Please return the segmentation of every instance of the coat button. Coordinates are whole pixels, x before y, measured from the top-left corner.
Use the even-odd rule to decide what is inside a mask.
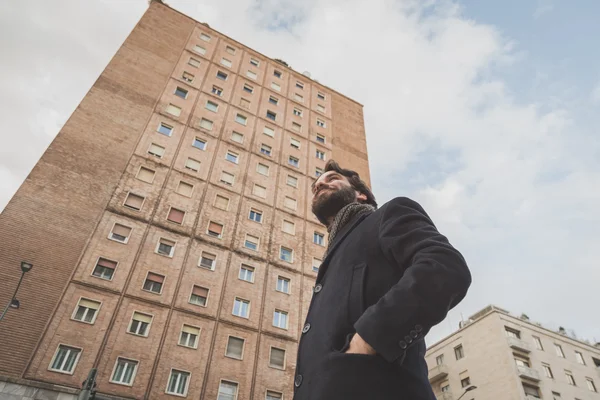
[[[418,337],[418,333],[414,330],[410,331],[410,336],[414,339],[416,339]]]
[[[406,335],[408,336],[405,336],[404,340],[408,343],[409,343],[409,344],[413,342],[413,340],[410,336]]]
[[[421,333],[423,329],[421,325],[417,324],[416,326],[415,324],[415,329],[417,333]]]
[[[405,341],[401,341],[400,340],[399,345],[403,350],[407,348],[408,347],[406,342]]]
[[[322,284],[317,284],[314,288],[314,293],[319,293],[322,289]]]
[[[311,326],[310,323],[306,323],[303,328],[302,331],[302,333],[306,333],[310,330]]]
[[[299,375],[296,375],[294,383],[295,387],[299,387],[301,384],[303,379],[302,375],[298,374]]]

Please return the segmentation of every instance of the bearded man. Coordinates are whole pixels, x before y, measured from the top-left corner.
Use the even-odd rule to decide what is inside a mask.
[[[471,282],[470,272],[463,257],[437,229],[423,208],[416,202],[404,197],[395,198],[378,209],[374,196],[356,172],[342,168],[333,159],[327,163],[324,172],[312,186],[312,212],[329,230],[329,243],[314,286],[312,299],[300,339],[294,383],[294,400],[436,400],[428,380],[428,369],[424,358],[426,350],[424,338],[430,328],[444,319],[448,311],[463,299]]]

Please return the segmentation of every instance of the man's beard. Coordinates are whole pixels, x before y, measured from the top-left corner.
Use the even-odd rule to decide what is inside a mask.
[[[356,190],[352,187],[344,187],[344,188],[319,195],[319,193],[313,198],[312,205],[312,212],[322,224],[329,226],[330,219],[335,217],[337,214],[343,207],[356,201]],[[329,189],[321,189],[325,191]]]

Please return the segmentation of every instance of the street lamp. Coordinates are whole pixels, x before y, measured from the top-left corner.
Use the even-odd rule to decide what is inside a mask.
[[[16,296],[25,274],[31,270],[33,266],[32,264],[22,260],[21,265],[21,269],[22,273],[20,279],[13,295],[11,299],[5,308],[0,316],[0,322],[7,312],[9,308],[13,308],[17,309],[20,307],[20,303]]]
[[[460,400],[467,392],[477,389],[477,386],[472,385],[472,386],[467,387],[464,392],[457,400]]]

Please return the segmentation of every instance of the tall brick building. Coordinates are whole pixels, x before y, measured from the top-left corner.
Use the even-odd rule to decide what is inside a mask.
[[[297,344],[326,240],[326,231],[310,213],[310,186],[330,157],[357,170],[368,181],[369,175],[362,106],[329,88],[172,9],[154,1],[0,216],[0,305],[6,305],[19,278],[22,259],[34,264],[18,294],[22,308],[10,311],[0,323],[0,392],[28,398],[33,391],[75,392],[92,368],[98,368],[98,392],[126,398],[166,398],[172,395],[198,399],[291,399]]]

